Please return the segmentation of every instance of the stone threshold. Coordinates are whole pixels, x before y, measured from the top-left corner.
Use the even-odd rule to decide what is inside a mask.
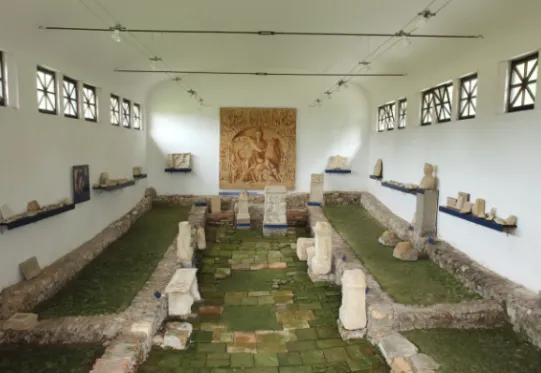
[[[152,208],[151,199],[145,197],[138,202],[135,207],[122,217],[111,224],[91,239],[45,268],[33,279],[24,281],[3,289],[0,295],[0,320],[6,320],[17,312],[29,312],[36,306],[54,295],[72,279],[90,262],[114,242],[125,234],[136,220]]]
[[[394,232],[403,240],[412,241],[415,246],[425,252],[434,263],[454,276],[467,287],[486,299],[493,299],[503,305],[506,314],[515,331],[526,336],[530,342],[541,349],[541,308],[539,304],[539,296],[523,286],[501,276],[484,267],[445,241],[437,240],[432,244],[428,242],[426,238],[411,234],[408,229],[410,224],[396,215],[373,195],[369,193],[363,192],[361,198],[361,205],[375,218],[382,224]]]

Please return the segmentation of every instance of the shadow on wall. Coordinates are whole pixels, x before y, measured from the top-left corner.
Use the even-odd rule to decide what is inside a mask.
[[[323,173],[330,156],[338,154],[349,157],[354,173],[348,177],[328,179],[327,189],[349,191],[362,189],[368,170],[369,109],[365,94],[362,89],[354,85],[347,90],[336,94],[332,100],[326,100],[320,108],[308,108],[309,104],[327,84],[316,79],[283,78],[219,77],[194,77],[188,84],[196,90],[202,87],[202,95],[211,106],[201,106],[173,82],[162,82],[151,91],[146,105],[148,112],[147,166],[156,171],[150,174],[149,185],[154,186],[159,194],[194,194],[198,195],[219,194],[219,160],[220,126],[219,107],[297,107],[297,160],[296,191],[309,192],[311,173]],[[193,153],[193,170],[191,174],[168,174],[164,172],[166,153]],[[284,90],[284,82],[289,84]]]

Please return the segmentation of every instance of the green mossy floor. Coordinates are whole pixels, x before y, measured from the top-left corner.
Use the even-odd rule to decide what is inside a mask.
[[[14,346],[10,345],[0,345],[0,373],[87,373],[91,370],[94,363],[104,352],[104,347],[69,347],[63,346],[59,347],[23,345]]]
[[[488,330],[445,330],[441,329],[429,330],[420,330],[402,333],[418,347],[420,351],[432,357],[432,358],[441,365],[437,373],[541,373],[541,352],[528,342],[520,340],[510,327],[504,329]]]
[[[349,245],[386,292],[398,303],[426,305],[441,303],[453,303],[468,300],[479,299],[479,297],[461,284],[451,275],[428,259],[414,262],[406,262],[395,259],[392,255],[393,249],[379,244],[378,239],[386,229],[371,216],[369,212],[359,206],[347,205],[349,206],[324,206],[324,213],[338,233],[345,238]]]
[[[299,262],[290,244],[296,242],[296,236],[272,239],[262,238],[260,231],[238,231],[222,228],[215,234],[208,232],[210,237],[216,237],[218,241],[207,239],[208,250],[198,253],[198,277],[200,292],[205,302],[195,304],[192,310],[198,314],[197,319],[190,319],[194,329],[188,349],[184,351],[165,350],[160,348],[153,349],[148,360],[140,367],[139,373],[270,373],[337,372],[388,373],[388,367],[374,346],[364,340],[348,343],[342,341],[335,326],[341,301],[340,287],[326,283],[314,283],[308,278],[306,262]],[[229,276],[222,278],[227,269],[231,271]],[[303,231],[298,231],[297,236],[303,235]],[[277,265],[277,269],[266,268]]]
[[[136,221],[127,233],[106,249],[82,270],[80,274],[53,297],[37,306],[34,311],[42,317],[75,316],[116,313],[124,310],[130,305],[132,300],[148,280],[178,233],[178,223],[187,220],[189,212],[189,207],[169,206],[154,206],[150,211]]]

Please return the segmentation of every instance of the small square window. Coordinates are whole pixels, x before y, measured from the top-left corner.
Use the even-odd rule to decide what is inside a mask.
[[[4,55],[2,51],[0,51],[0,106],[6,106],[6,87],[5,70]]]
[[[477,101],[477,94],[478,74],[472,74],[461,79],[460,83],[459,106],[459,110],[458,117],[460,120],[467,119],[471,119],[476,117]]]
[[[46,69],[38,66],[37,71],[37,87],[38,109],[40,112],[50,114],[57,114],[57,97],[56,76],[55,72]]]
[[[512,112],[526,110],[530,110],[534,108],[535,104],[537,86],[538,66],[538,53],[533,54],[510,62],[509,85],[507,94],[508,98],[507,108],[508,112]]]
[[[122,123],[125,128],[130,128],[131,124],[131,104],[129,100],[124,99],[122,103]]]
[[[398,129],[402,129],[406,128],[407,110],[407,99],[403,99],[399,101],[398,111]]]
[[[120,125],[120,99],[119,97],[115,95],[111,95],[110,100],[110,108],[111,124],[118,126]]]
[[[394,102],[382,106],[378,108],[378,132],[384,131],[385,129],[390,130],[394,130],[395,116],[395,104]]]
[[[98,116],[97,105],[96,88],[92,86],[85,84],[83,87],[83,108],[84,116],[85,120],[93,122],[97,122]]]
[[[77,81],[74,80],[64,75],[63,82],[63,88],[64,110],[64,116],[71,118],[78,118],[79,114],[78,99],[78,92]]]
[[[134,103],[133,106],[133,128],[139,130],[141,129],[141,108],[140,104]]]

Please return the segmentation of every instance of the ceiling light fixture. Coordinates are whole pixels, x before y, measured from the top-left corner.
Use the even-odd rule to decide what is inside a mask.
[[[337,91],[339,91],[341,87],[343,87],[347,89],[348,87],[347,82],[342,79],[343,80],[338,81],[337,84]]]
[[[150,68],[154,71],[158,70],[157,69],[157,62],[162,61],[162,59],[161,57],[155,56],[148,59],[151,61],[150,66]]]
[[[404,30],[400,30],[397,34],[396,32],[396,37],[397,37],[401,38],[401,42],[404,47],[406,47],[410,45],[411,44],[411,40],[409,39],[410,33],[406,33]]]
[[[321,107],[322,106],[322,102],[321,99],[316,99],[316,105],[317,107]]]
[[[370,71],[372,70],[371,66],[371,62],[364,60],[359,63],[359,64],[364,66],[363,67],[367,70]]]
[[[325,95],[327,95],[327,98],[330,99],[332,98],[332,93],[331,91],[327,91],[326,90]]]
[[[435,14],[437,13],[433,13],[428,9],[427,9],[419,13],[418,14],[419,18],[416,23],[416,28],[420,28],[424,26],[428,21],[431,18],[437,15]]]
[[[120,24],[116,24],[115,26],[109,28],[111,32],[112,30],[111,39],[118,43],[122,41],[121,32],[125,32],[126,30],[126,28]]]

